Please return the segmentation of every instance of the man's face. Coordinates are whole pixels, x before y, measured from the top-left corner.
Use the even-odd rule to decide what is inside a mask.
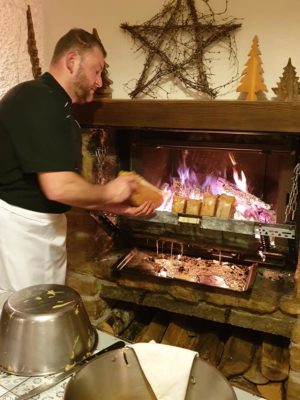
[[[102,86],[101,72],[102,73],[104,66],[104,58],[102,53],[100,49],[95,47],[85,52],[81,57],[80,55],[80,63],[77,71],[74,78],[72,89],[76,103],[82,103],[91,102],[93,99],[95,90]]]

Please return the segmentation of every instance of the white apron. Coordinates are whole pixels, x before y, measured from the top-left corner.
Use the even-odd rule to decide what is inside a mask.
[[[17,207],[0,200],[0,293],[15,291],[31,285],[50,283],[65,284],[66,266],[66,230],[67,226],[65,214],[47,214],[28,210]]]

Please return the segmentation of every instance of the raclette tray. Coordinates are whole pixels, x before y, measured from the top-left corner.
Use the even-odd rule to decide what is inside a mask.
[[[124,269],[127,272],[140,273],[165,279],[173,279],[195,283],[240,292],[247,291],[253,284],[255,279],[257,268],[256,264],[247,265],[243,265],[217,260],[210,260],[182,255],[160,254],[149,251],[141,251],[136,248],[127,254],[114,266],[114,270],[120,271]]]

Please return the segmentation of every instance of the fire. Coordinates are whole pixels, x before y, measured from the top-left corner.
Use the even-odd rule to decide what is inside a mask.
[[[272,223],[276,223],[276,216],[270,205],[264,202],[254,195],[249,192],[246,175],[242,169],[239,172],[237,163],[232,153],[228,153],[232,166],[231,176],[234,178],[231,183],[227,178],[227,170],[224,174],[226,178],[221,176],[207,175],[204,182],[200,183],[195,170],[187,166],[186,160],[188,155],[188,150],[183,150],[180,162],[177,172],[179,178],[171,177],[171,184],[164,183],[161,188],[164,195],[164,201],[162,205],[158,210],[165,211],[172,211],[174,196],[179,196],[186,199],[203,201],[203,197],[204,193],[208,193],[214,196],[218,197],[222,195],[234,196],[235,200],[235,212],[233,218],[254,221]]]
[[[236,168],[237,164],[234,157],[232,153],[229,153],[228,155],[231,161],[233,168],[233,177],[236,185],[238,189],[239,189],[243,192],[248,192],[247,182],[246,177],[243,170],[241,170],[241,177],[240,179],[239,174]]]
[[[233,175],[235,183],[238,189],[245,193],[248,192],[247,185],[246,177],[243,171],[241,171],[241,178],[239,178],[238,172],[235,170],[234,169]]]

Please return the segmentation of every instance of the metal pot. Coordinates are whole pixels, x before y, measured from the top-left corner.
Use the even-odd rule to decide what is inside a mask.
[[[126,399],[135,400],[155,400],[156,398],[141,369],[134,351],[130,348],[124,348],[115,350],[101,356],[84,366],[68,383],[65,390],[64,400],[93,400],[97,399],[106,400],[122,400]],[[214,400],[218,399],[227,400],[237,400],[236,396],[231,386],[227,380],[216,368],[197,357],[193,364],[185,400]]]
[[[96,331],[91,324],[79,294],[71,288],[63,285],[35,285],[16,292],[9,297],[3,307],[0,322],[0,369],[6,372],[25,376],[53,374],[68,369],[92,352],[97,343],[97,336]]]

